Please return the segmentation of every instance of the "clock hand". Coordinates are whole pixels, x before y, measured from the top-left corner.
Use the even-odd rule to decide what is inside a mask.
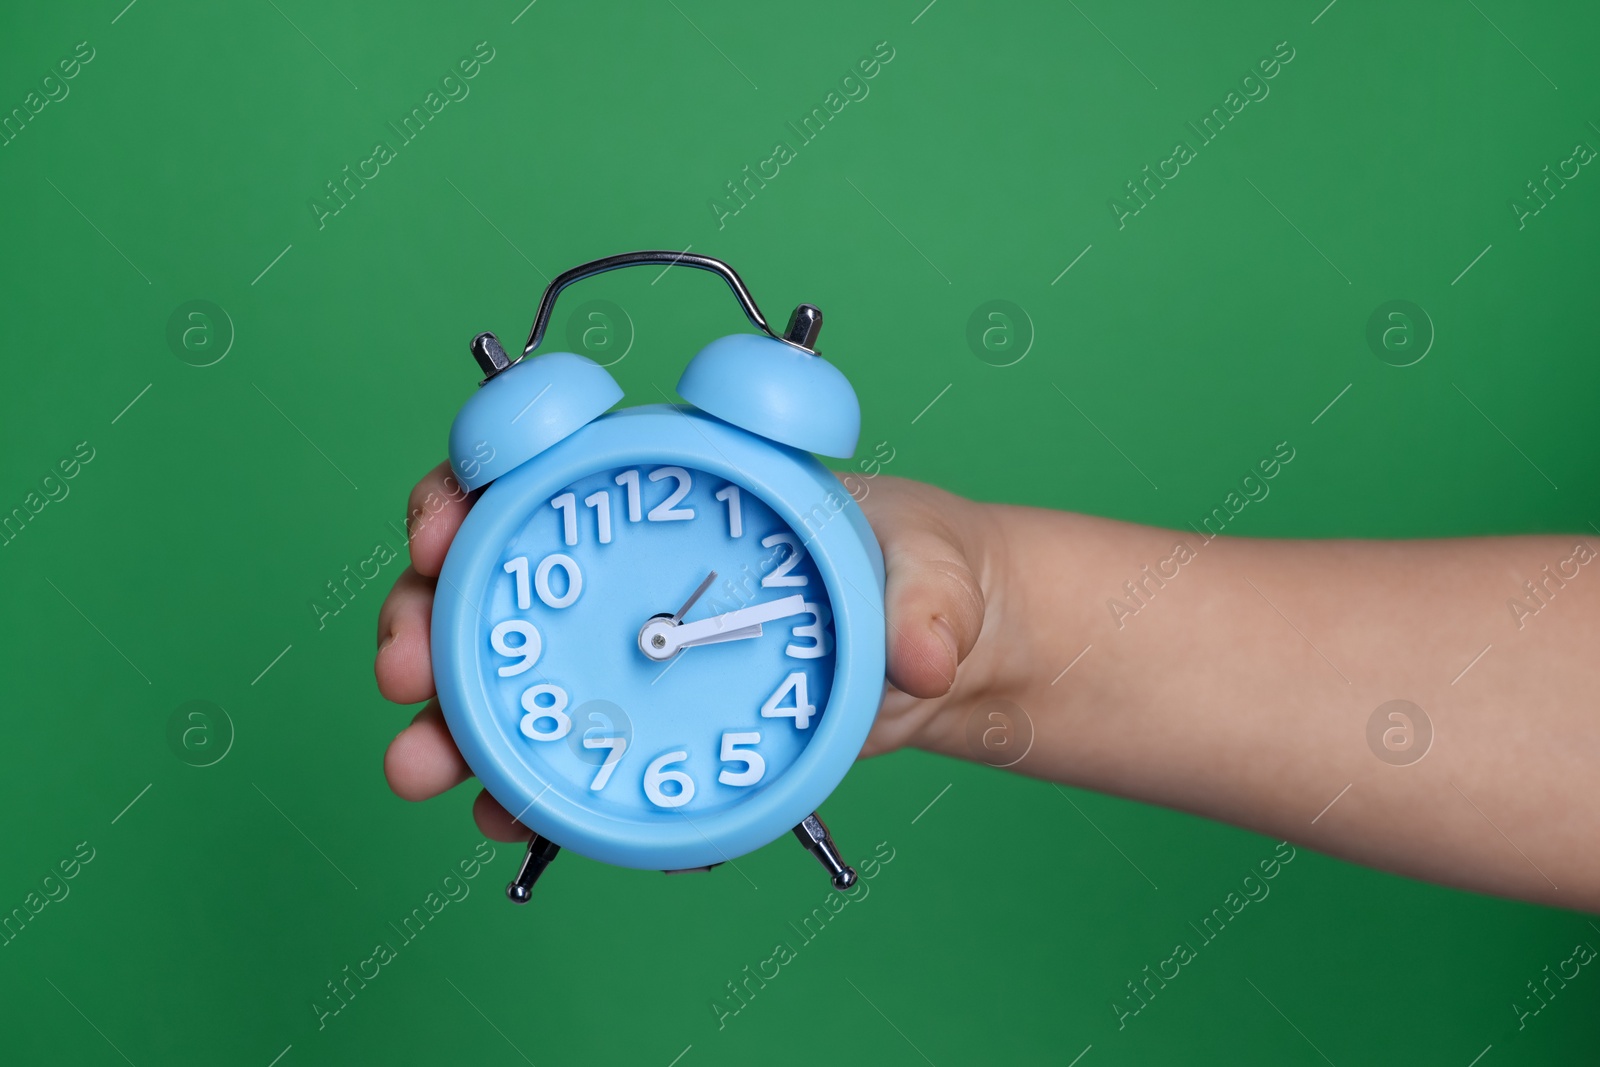
[[[754,626],[732,631],[715,638],[709,638],[697,644],[704,644],[731,641],[762,636],[761,626]],[[654,658],[661,653],[652,649],[645,649],[646,634],[654,634],[659,631],[653,629],[648,625],[641,634],[639,646]],[[676,664],[677,660],[673,659],[651,682],[652,686]],[[652,622],[668,619],[666,615],[655,617]],[[680,649],[674,649],[665,655],[669,658]],[[666,637],[662,636],[664,649]]]
[[[665,629],[676,626],[682,618],[706,591],[718,575],[713,569],[693,592],[675,614],[669,615],[662,613],[652,616],[641,630],[639,641],[640,646],[651,658],[662,659],[669,658],[672,652],[655,653],[666,648],[667,640],[664,634]],[[726,639],[735,639],[746,635],[741,633]],[[647,638],[654,642],[650,647],[646,647]],[[747,636],[759,636],[759,626],[755,633]],[[665,669],[656,680],[665,674]]]
[[[639,647],[650,659],[663,662],[687,647],[752,638],[762,635],[762,624],[806,612],[805,601],[799,594],[722,614],[690,623],[674,623],[669,616],[656,616],[646,622],[639,634]]]
[[[760,635],[762,624],[806,612],[804,596],[797,594],[674,627],[667,635],[669,648],[682,648],[694,645],[736,639],[729,634],[735,631],[753,631],[745,635],[751,637]]]
[[[713,569],[686,601],[670,619],[673,624],[679,624],[683,617],[705,592],[718,575]]]
[[[731,630],[725,630],[707,634],[701,637],[690,636],[687,640],[675,640],[672,634],[668,636],[669,648],[678,649],[758,637],[762,635],[764,629],[759,624]]]

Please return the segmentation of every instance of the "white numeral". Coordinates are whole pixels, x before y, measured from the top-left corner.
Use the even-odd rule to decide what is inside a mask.
[[[729,732],[722,735],[720,759],[724,762],[743,762],[747,769],[737,772],[724,769],[717,778],[723,784],[733,786],[750,786],[759,782],[764,775],[766,767],[764,758],[751,747],[759,743],[761,736],[759,732]]]
[[[693,782],[685,772],[665,770],[666,765],[686,760],[688,756],[686,751],[679,750],[663,754],[650,763],[644,774],[643,787],[647,797],[656,806],[669,809],[680,807],[688,803],[694,795],[695,787]],[[668,781],[677,783],[681,789],[675,796],[662,793],[661,784]]]
[[[531,607],[528,559],[524,556],[511,560],[504,564],[504,570],[514,576],[516,601],[518,609],[525,610]]]
[[[820,603],[806,602],[803,609],[813,616],[814,622],[793,627],[792,634],[795,639],[809,638],[815,643],[808,647],[790,644],[785,649],[786,655],[792,658],[811,659],[825,657],[832,649],[832,639],[826,628],[832,618],[827,606]]]
[[[736,539],[742,536],[741,496],[739,488],[733,485],[729,485],[715,494],[717,500],[726,502],[728,513],[729,536]]]
[[[541,637],[537,629],[530,623],[524,620],[513,619],[500,623],[494,627],[491,633],[491,644],[496,653],[508,657],[521,658],[521,662],[498,668],[499,675],[503,677],[515,676],[532,668],[540,655],[542,647]],[[523,640],[515,646],[506,644],[507,634],[519,634]]]
[[[809,703],[807,687],[807,674],[801,670],[789,674],[784,682],[761,707],[760,714],[764,717],[793,717],[797,729],[806,729],[816,711],[815,707]],[[792,689],[795,702],[792,707],[779,707],[780,702]]]
[[[568,607],[578,599],[582,589],[582,574],[576,561],[564,554],[556,553],[548,556],[538,565],[534,578],[535,590],[541,601],[550,608],[559,609]],[[566,575],[568,586],[566,593],[558,597],[552,592],[549,581],[551,569],[560,566]]]
[[[583,499],[585,505],[596,509],[598,538],[599,543],[608,544],[612,541],[608,492],[601,490]]]
[[[562,516],[564,536],[564,543],[569,546],[574,546],[577,542],[577,511],[575,493],[567,492],[552,499],[551,506],[561,512]]]
[[[786,587],[805,586],[809,582],[805,575],[793,575],[789,573],[806,555],[793,535],[789,533],[776,533],[763,539],[761,545],[765,548],[773,548],[781,544],[791,549],[789,555],[781,561],[767,574],[762,577],[761,583],[762,587]]]
[[[676,487],[666,500],[650,510],[647,516],[648,520],[657,522],[693,519],[695,514],[693,508],[678,508],[677,506],[690,491],[692,482],[689,474],[683,467],[665,466],[650,473],[649,479],[653,482],[670,477],[677,481]]]
[[[626,488],[627,509],[629,522],[639,522],[641,518],[641,502],[639,472],[635,470],[627,470],[615,477],[615,483]]]
[[[535,741],[546,742],[559,740],[567,734],[572,725],[571,719],[565,712],[569,697],[563,688],[549,684],[540,684],[531,687],[523,693],[520,701],[525,713],[520,723],[520,730],[527,737]],[[540,719],[552,719],[556,725],[552,731],[541,731],[537,725]],[[548,696],[552,699],[550,705],[540,705],[536,699],[541,696]]]
[[[587,749],[597,749],[604,748],[609,750],[589,788],[593,791],[598,791],[604,788],[627,748],[627,738],[622,736],[610,737],[592,737],[584,736],[582,746]]]

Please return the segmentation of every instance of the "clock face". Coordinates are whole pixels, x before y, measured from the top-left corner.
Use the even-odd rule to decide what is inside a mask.
[[[775,783],[798,758],[826,713],[835,667],[835,636],[829,596],[801,536],[748,488],[697,469],[667,464],[603,470],[522,505],[526,519],[499,552],[478,603],[476,660],[494,729],[541,786],[582,809],[621,820],[693,820],[737,805]]]

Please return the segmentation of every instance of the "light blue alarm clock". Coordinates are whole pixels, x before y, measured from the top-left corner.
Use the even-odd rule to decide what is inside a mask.
[[[736,272],[717,259],[675,252],[635,252],[583,264],[556,278],[544,292],[522,359],[510,360],[492,333],[475,338],[472,351],[487,376],[453,421],[448,449],[455,475],[468,490],[483,490],[454,539],[437,585],[432,622],[434,670],[440,702],[454,741],[491,795],[533,832],[526,858],[507,895],[520,903],[561,847],[618,866],[669,871],[708,869],[793,831],[844,889],[856,880],[815,812],[853,763],[874,720],[885,680],[884,566],[878,542],[855,500],[811,453],[849,458],[859,434],[859,401],[844,375],[814,351],[822,313],[802,303],[782,336],[774,335]],[[624,396],[607,370],[575,353],[534,355],[561,290],[596,273],[638,264],[691,266],[720,275],[761,334],[737,334],[712,342],[690,361],[676,388],[689,405],[648,404],[604,414]]]

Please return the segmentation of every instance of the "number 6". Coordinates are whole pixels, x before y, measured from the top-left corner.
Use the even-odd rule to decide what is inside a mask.
[[[646,769],[643,780],[643,787],[647,797],[656,806],[667,809],[678,808],[690,802],[695,792],[695,784],[685,772],[664,769],[666,765],[687,760],[688,752],[680,750],[666,753],[652,761]],[[680,787],[680,792],[670,796],[662,792],[661,784],[668,781],[676,782]]]

